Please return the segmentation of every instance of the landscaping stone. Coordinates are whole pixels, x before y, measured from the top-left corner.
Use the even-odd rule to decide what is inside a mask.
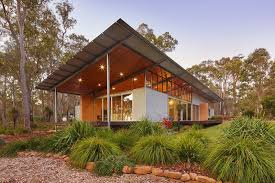
[[[184,182],[187,183],[201,183],[195,180],[191,180],[189,181]]]
[[[188,173],[184,173],[183,175],[182,173],[181,180],[183,181],[187,181],[191,180],[191,178],[189,174]]]
[[[19,157],[25,156],[25,152],[17,152],[17,156],[21,156]]]
[[[158,168],[152,168],[152,174],[156,176],[164,176],[164,171],[162,169]]]
[[[189,173],[191,180],[196,180],[197,174],[195,173]]]
[[[69,157],[65,157],[64,160],[65,161],[67,162],[71,160],[70,159]]]
[[[152,171],[152,167],[150,166],[136,166],[134,169],[134,173],[140,175],[150,174]]]
[[[215,179],[207,177],[208,176],[197,176],[196,179],[197,181],[205,183],[214,183],[217,181]]]
[[[123,173],[126,174],[130,174],[134,172],[134,171],[133,167],[125,166],[124,166],[122,170]]]
[[[168,178],[175,179],[180,179],[182,175],[180,172],[177,172],[165,170],[164,172],[164,176]]]
[[[86,165],[85,169],[88,171],[92,172],[93,171],[95,167],[95,163],[93,162],[88,162]]]

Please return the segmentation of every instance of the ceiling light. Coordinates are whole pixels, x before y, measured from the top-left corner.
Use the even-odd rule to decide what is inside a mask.
[[[123,76],[124,75],[121,71],[120,74],[120,76]]]
[[[135,81],[137,81],[137,78],[132,79]]]
[[[104,70],[105,68],[106,67],[102,64],[99,66],[100,70]]]
[[[79,77],[78,82],[82,82],[83,81],[81,77],[80,79]]]
[[[117,88],[113,87],[112,86],[112,90],[115,90]]]
[[[101,85],[99,82],[98,84],[99,88]]]

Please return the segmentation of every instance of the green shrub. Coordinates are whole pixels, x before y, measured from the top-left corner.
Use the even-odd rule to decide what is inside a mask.
[[[206,146],[207,144],[208,146],[209,140],[201,131],[192,129],[190,129],[188,130],[185,132],[184,132],[182,136],[184,136],[188,139],[192,139],[190,138],[194,139],[194,140],[199,142]]]
[[[26,150],[27,148],[26,142],[22,141],[18,141],[16,142],[10,143],[6,145],[2,148],[1,147],[0,153],[0,157],[13,157],[17,155],[17,152]]]
[[[192,137],[188,135],[184,135],[184,136],[179,137],[176,142],[176,145],[180,160],[182,161],[189,162],[201,162],[204,158],[204,150],[205,146],[199,139]]]
[[[271,182],[275,182],[275,152],[274,135],[271,125],[260,119],[250,118],[239,118],[232,121],[229,126],[225,128],[221,137],[211,150],[205,162],[205,166],[221,179],[227,181],[247,183],[252,182],[257,183],[264,182],[268,183]]]
[[[52,143],[51,137],[35,137],[25,141],[20,141],[12,142],[8,144],[1,148],[0,152],[0,156],[5,157],[12,157],[16,156],[17,152],[22,151],[30,150],[46,152],[50,151],[51,147],[51,141]]]
[[[4,140],[0,138],[0,147],[3,145],[5,145],[5,141]]]
[[[275,159],[274,152],[271,147],[264,142],[259,140],[253,140],[237,136],[229,139],[224,139],[218,143],[215,147],[211,152],[205,162],[205,167],[210,170],[217,175],[220,180],[229,181],[239,183],[263,183],[261,182],[270,183],[275,182]]]
[[[114,135],[111,141],[115,143],[122,149],[127,150],[131,147],[132,147],[135,142],[137,138],[135,134],[132,134],[129,130],[123,129],[118,131],[114,134]]]
[[[100,160],[96,162],[95,173],[101,176],[110,176],[114,173],[120,175],[122,174],[122,170],[125,165],[130,166],[134,166],[134,163],[128,159],[128,157],[123,155],[119,156],[113,156],[113,155],[106,158]]]
[[[274,126],[270,123],[267,123],[267,122],[261,119],[244,117],[242,117],[234,120],[230,122],[230,125],[226,128],[224,129],[223,133],[226,139],[227,138],[233,138],[237,136],[241,136],[244,138],[248,138],[252,140],[262,140],[269,143],[273,143],[275,146],[275,133],[274,135],[273,130]]]
[[[70,126],[67,127],[62,131],[56,134],[54,139],[53,146],[53,150],[58,152],[67,153],[68,153],[73,145],[79,140],[86,137],[95,136],[95,128],[90,125],[89,123],[79,121],[75,121],[77,122],[73,122]]]
[[[140,163],[144,163],[152,165],[163,164],[172,164],[177,162],[178,160],[178,156],[174,142],[172,141],[170,137],[162,135],[155,135],[151,136],[147,136],[140,139],[132,149],[131,151],[131,155],[134,159],[135,160]]]
[[[99,160],[103,158],[106,158],[111,155],[116,155],[120,154],[120,148],[115,144],[110,142],[106,139],[104,139],[96,137],[91,137],[81,140],[73,146],[70,157],[71,157],[72,162],[75,166],[83,168],[86,164],[88,162],[92,161],[94,162]]]
[[[193,124],[191,128],[193,130],[198,130],[203,129],[203,125],[199,124]]]
[[[111,139],[112,139],[112,138],[114,134],[113,130],[107,127],[100,127],[96,128],[96,136],[100,138]]]
[[[134,134],[135,134],[141,137],[148,135],[161,134],[162,134],[166,131],[165,130],[160,123],[155,122],[151,121],[150,120],[145,118],[138,122],[133,123],[130,127],[131,133]]]

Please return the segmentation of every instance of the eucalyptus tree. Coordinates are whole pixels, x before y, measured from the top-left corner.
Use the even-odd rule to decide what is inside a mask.
[[[22,105],[25,128],[31,131],[31,122],[32,104],[35,104],[40,101],[39,96],[45,93],[34,89],[37,83],[42,81],[46,76],[53,72],[55,68],[59,66],[66,55],[72,55],[73,51],[69,49],[73,48],[77,51],[76,47],[80,47],[84,46],[86,40],[83,36],[69,33],[77,21],[70,16],[73,9],[72,5],[66,1],[37,0],[33,1],[23,0],[0,0],[1,4],[0,11],[0,21],[1,27],[0,32],[3,38],[2,47],[6,48],[6,45],[12,45],[7,53],[12,55],[15,68],[19,67],[15,69],[14,78],[19,80],[22,99]],[[7,58],[4,63],[7,64],[10,62]],[[45,97],[42,98],[47,98],[46,102],[49,97]]]

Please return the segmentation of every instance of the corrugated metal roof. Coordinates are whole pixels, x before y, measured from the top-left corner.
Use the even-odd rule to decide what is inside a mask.
[[[169,57],[164,53],[147,40],[121,19],[113,24],[86,46],[71,59],[65,64],[60,67],[55,71],[46,79],[37,86],[36,88],[44,90],[52,90],[87,67],[89,64],[96,62],[100,58],[110,51],[119,44],[122,44],[127,47],[133,50],[154,62],[158,64],[165,69],[185,81],[193,87],[194,92],[204,97],[213,102],[217,102],[222,100],[215,92],[211,91],[208,87],[204,85],[197,79]]]

